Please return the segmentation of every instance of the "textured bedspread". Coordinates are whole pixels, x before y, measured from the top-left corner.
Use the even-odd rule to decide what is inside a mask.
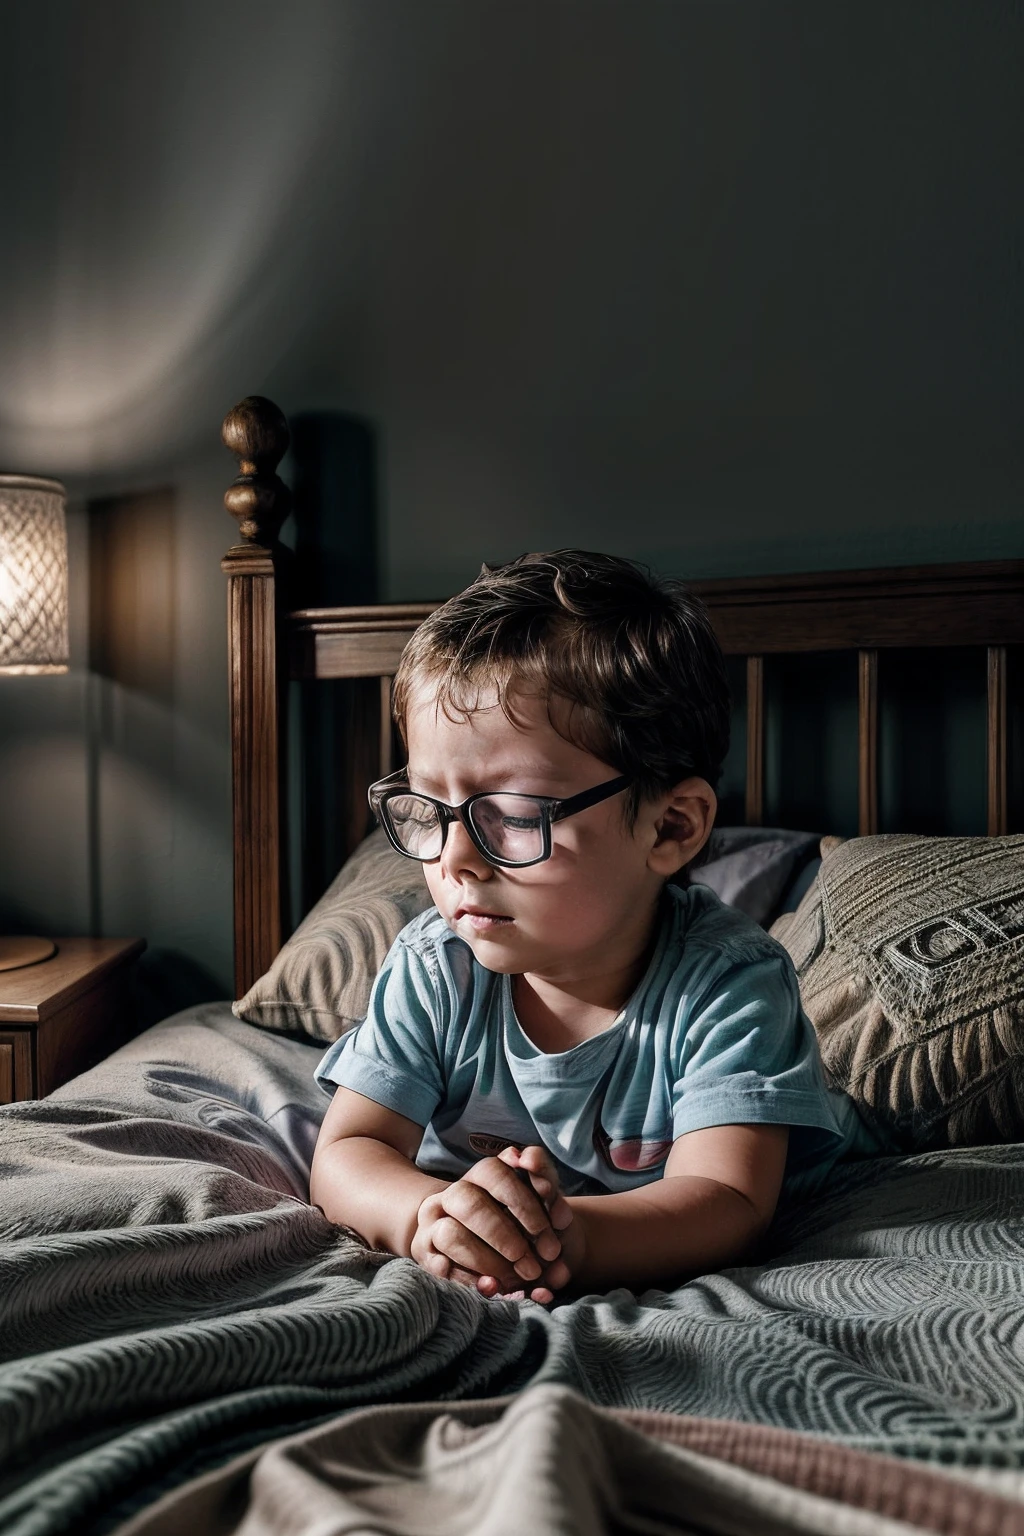
[[[804,1430],[861,1448],[961,1465],[1024,1468],[1024,1148],[1015,1146],[878,1161],[837,1173],[826,1197],[781,1215],[765,1262],[637,1298],[623,1291],[545,1309],[483,1299],[364,1248],[305,1203],[305,1174],[323,1102],[310,1077],[318,1050],[267,1035],[233,1019],[226,1005],[211,1005],[167,1021],[47,1100],[0,1111],[0,1530],[13,1533],[106,1530],[146,1497],[239,1451],[359,1404],[495,1397],[541,1381],[568,1385],[598,1404],[682,1412]]]

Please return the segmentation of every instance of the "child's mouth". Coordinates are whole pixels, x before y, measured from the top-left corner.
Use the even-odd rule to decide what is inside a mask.
[[[499,927],[509,924],[514,920],[508,916],[473,908],[459,907],[455,913],[454,918],[455,924],[464,919],[475,932],[481,934],[488,933]]]

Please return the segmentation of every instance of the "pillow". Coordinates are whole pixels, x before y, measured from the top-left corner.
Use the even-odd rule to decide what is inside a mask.
[[[816,881],[821,867],[821,855],[810,859],[789,882],[773,912],[771,921],[784,914],[795,912],[806,893]]]
[[[431,903],[420,864],[395,853],[382,830],[376,829],[362,843],[280,951],[269,969],[231,1009],[238,1018],[275,1030],[303,1033],[328,1044],[365,1017],[372,983],[399,931]]]
[[[1024,835],[993,838],[866,837],[839,843],[823,839],[820,876],[795,913],[780,918],[770,930],[795,960],[804,1005],[816,1031],[828,1080],[853,1098],[864,1116],[891,1146],[910,1151],[1024,1139]]]
[[[714,828],[709,842],[706,860],[686,878],[710,887],[728,904],[734,906],[765,926],[777,915],[791,882],[817,850],[818,838],[815,834],[769,828]]]

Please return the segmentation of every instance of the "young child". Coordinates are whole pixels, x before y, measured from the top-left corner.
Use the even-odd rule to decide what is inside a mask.
[[[859,1121],[851,1101],[828,1091],[788,957],[762,930],[701,885],[667,884],[698,857],[712,830],[717,779],[728,742],[729,698],[723,659],[703,606],[677,582],[656,580],[631,561],[565,549],[489,570],[426,620],[404,653],[394,688],[395,716],[408,749],[408,767],[371,788],[371,803],[395,849],[421,861],[434,906],[402,930],[376,980],[365,1021],[327,1050],[316,1076],[332,1096],[313,1159],[311,1199],[367,1241],[487,1295],[518,1292],[547,1303],[565,1286],[642,1288],[727,1263],[741,1256],[772,1219],[783,1180],[828,1164],[857,1141]]]

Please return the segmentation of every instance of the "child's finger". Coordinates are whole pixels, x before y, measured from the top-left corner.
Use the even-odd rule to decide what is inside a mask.
[[[552,1240],[557,1243],[544,1202],[534,1193],[528,1178],[523,1180],[518,1169],[498,1157],[490,1157],[477,1163],[458,1181],[448,1187],[441,1197],[443,1208],[478,1232],[513,1261],[520,1254],[508,1245],[525,1233],[534,1245],[548,1233],[544,1246],[549,1247]],[[496,1226],[494,1219],[499,1207],[503,1209],[504,1221]],[[483,1203],[479,1197],[485,1192]]]
[[[516,1301],[529,1299],[542,1304],[547,1304],[554,1299],[553,1293],[547,1285],[521,1286],[515,1290],[507,1287],[500,1287],[488,1298]]]
[[[543,1202],[549,1216],[550,1226],[549,1231],[554,1240],[554,1246],[548,1245],[542,1249],[539,1239],[535,1239],[535,1246],[540,1256],[548,1260],[555,1257],[561,1244],[558,1234],[566,1229],[572,1223],[573,1215],[571,1208],[562,1196],[558,1185],[540,1175],[528,1173],[526,1169],[519,1169],[520,1177],[528,1179],[533,1190]]]
[[[528,1179],[531,1186],[546,1205],[560,1196],[558,1175],[551,1158],[541,1146],[520,1149],[513,1147],[505,1148],[498,1156],[518,1173],[520,1177]]]
[[[557,1170],[550,1155],[544,1147],[537,1145],[530,1145],[517,1154],[517,1167],[528,1174],[533,1186],[545,1201],[552,1227],[557,1231],[562,1231],[571,1224],[573,1218],[571,1209],[561,1193]],[[538,1187],[542,1180],[544,1188]]]
[[[481,1290],[481,1294],[486,1294],[485,1286],[488,1282],[495,1292],[500,1288],[497,1280],[492,1276],[481,1276],[476,1272],[457,1265],[452,1265],[447,1278],[467,1288]]]
[[[559,1259],[547,1267],[542,1278],[545,1285],[553,1291],[559,1290],[569,1283],[572,1276],[568,1266],[563,1260]]]
[[[560,1260],[546,1268],[541,1284],[531,1286],[520,1283],[514,1286],[504,1285],[493,1275],[474,1276],[477,1290],[487,1299],[523,1300],[528,1298],[541,1305],[550,1305],[555,1299],[555,1292],[567,1283],[570,1277],[567,1265]],[[454,1271],[451,1278],[457,1278]]]
[[[519,1166],[531,1174],[545,1178],[557,1187],[559,1183],[558,1172],[550,1153],[542,1146],[534,1144],[524,1148],[519,1155]]]
[[[523,1279],[534,1280],[540,1272],[540,1265],[530,1239],[513,1217],[505,1203],[481,1187],[462,1181],[450,1186],[442,1195],[442,1210],[467,1234],[487,1245],[506,1269],[513,1267]],[[499,1272],[487,1264],[470,1263],[481,1272]],[[560,1248],[552,1232],[551,1239]]]
[[[542,1268],[520,1232],[518,1236],[523,1252],[512,1259],[492,1246],[474,1230],[450,1214],[440,1218],[430,1229],[429,1239],[432,1249],[446,1258],[453,1266],[480,1274],[492,1274],[510,1282],[532,1281],[538,1279]]]
[[[563,1231],[573,1222],[573,1213],[564,1197],[560,1195],[553,1201],[549,1212],[552,1226],[557,1231]]]
[[[513,1170],[519,1180],[527,1182],[542,1202],[550,1223],[544,1230],[530,1233],[535,1252],[542,1261],[549,1263],[557,1258],[561,1250],[561,1240],[557,1234],[572,1222],[572,1211],[561,1196],[553,1164],[548,1157],[547,1161],[552,1177],[532,1172],[522,1161],[529,1147],[522,1152],[514,1146],[508,1146],[497,1155],[497,1159]],[[551,1211],[557,1211],[558,1219],[557,1224],[551,1220]],[[537,1152],[546,1157],[542,1148],[536,1148]]]

